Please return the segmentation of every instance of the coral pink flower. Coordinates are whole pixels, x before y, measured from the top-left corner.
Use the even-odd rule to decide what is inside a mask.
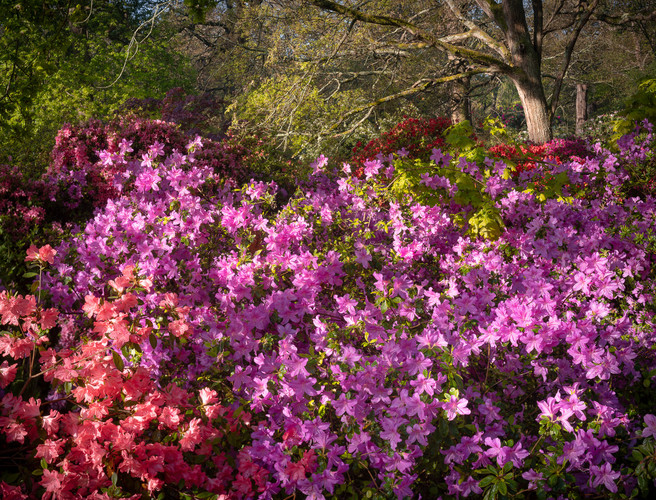
[[[202,405],[207,406],[217,402],[218,400],[217,396],[217,392],[206,387],[200,390],[199,395]]]
[[[58,472],[54,470],[52,471],[44,468],[42,478],[39,484],[46,488],[46,492],[43,496],[44,499],[55,498],[61,498],[62,488],[62,483],[64,479],[63,475]]]
[[[49,415],[42,418],[42,425],[46,432],[51,436],[55,435],[59,429],[59,421],[62,416],[58,411],[51,409]]]
[[[42,444],[37,446],[37,452],[35,456],[38,458],[44,458],[46,462],[50,464],[56,460],[61,454],[65,443],[64,439],[52,440],[48,439]]]
[[[183,451],[192,451],[196,445],[200,443],[202,438],[201,420],[198,418],[193,418],[189,423],[188,429],[180,440],[180,449]]]
[[[9,365],[6,359],[0,366],[0,388],[4,389],[14,380],[17,372],[18,365],[16,364]]]
[[[27,255],[25,261],[29,262],[32,261],[36,261],[40,263],[45,263],[54,264],[54,257],[58,251],[54,250],[49,244],[37,249],[37,247],[32,244],[27,251]]]

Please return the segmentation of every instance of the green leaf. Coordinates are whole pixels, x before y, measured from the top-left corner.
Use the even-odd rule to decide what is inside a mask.
[[[548,485],[552,488],[555,488],[558,483],[560,477],[556,474],[549,476],[547,480]]]
[[[652,478],[656,477],[656,462],[652,461],[650,461],[647,466],[647,469],[649,473]]]
[[[203,492],[196,495],[195,494],[195,498],[200,499],[210,499],[215,500],[218,498],[218,494],[210,492]]]
[[[490,475],[488,475],[479,482],[479,486],[482,488],[486,488],[488,486],[497,479],[496,476]]]
[[[484,497],[486,499],[494,499],[497,497],[498,489],[498,483],[495,483],[486,493]]]
[[[114,351],[112,353],[113,360],[116,367],[119,371],[123,372],[124,368],[124,364],[123,360],[118,352]]]
[[[152,348],[155,349],[157,346],[158,339],[157,338],[152,332],[149,336],[149,341]]]
[[[448,144],[458,149],[467,149],[473,147],[476,143],[471,137],[473,134],[473,129],[469,121],[465,120],[455,125],[452,126],[447,129],[447,133],[445,139]]]
[[[507,485],[504,481],[502,481],[498,483],[498,488],[499,492],[503,495],[507,495],[508,492]]]

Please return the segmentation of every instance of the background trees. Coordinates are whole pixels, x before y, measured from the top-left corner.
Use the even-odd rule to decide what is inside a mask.
[[[209,93],[226,105],[217,114],[217,122],[228,120],[249,133],[265,133],[278,148],[299,157],[334,151],[350,151],[355,144],[392,127],[406,115],[421,117],[450,116],[456,121],[469,118],[476,125],[490,114],[501,117],[539,143],[551,135],[554,126],[558,135],[575,132],[575,86],[588,84],[588,108],[592,115],[619,109],[622,99],[634,92],[637,80],[653,75],[656,40],[654,1],[561,0],[532,2],[479,0],[412,1],[388,0],[358,4],[352,1],[304,0],[172,0],[160,3],[149,0],[99,1],[49,3],[48,9],[37,2],[3,3],[0,44],[2,125],[0,137],[3,153],[26,162],[44,161],[60,123],[82,121],[91,116],[108,117],[128,98],[161,98],[172,87],[183,87],[186,92]]]
[[[100,118],[109,116],[128,98],[162,97],[171,87],[182,86],[192,91],[195,71],[186,61],[188,57],[172,48],[170,26],[164,17],[153,17],[157,10],[163,12],[163,6],[149,0],[110,1],[106,0],[88,0],[80,2],[58,1],[46,4],[29,0],[22,2],[1,2],[0,7],[0,67],[0,93],[0,129],[1,159],[6,162],[10,154],[14,160],[40,168],[46,161],[56,132],[64,122],[76,123],[94,117]]]
[[[350,2],[341,3],[328,0],[312,0],[313,4],[322,9],[362,22],[387,26],[409,35],[415,43],[439,50],[469,67],[462,77],[472,73],[497,74],[509,79],[515,87],[524,110],[529,139],[542,143],[551,138],[551,126],[559,101],[564,82],[579,38],[586,28],[598,29],[599,20],[623,25],[631,18],[641,23],[654,17],[647,7],[635,9],[621,18],[616,12],[617,5],[603,4],[597,0],[589,2],[560,0],[553,2],[534,1],[529,5],[520,0],[477,0],[473,2],[459,2],[448,0],[444,2],[453,16],[460,22],[457,30],[446,35],[436,32],[434,23],[424,23],[418,14],[410,18],[361,10]],[[543,80],[543,60],[546,43],[554,39],[561,49],[557,55],[552,53],[550,57],[559,58],[548,98]]]
[[[211,82],[229,82],[217,85],[223,91],[238,91],[239,100],[232,100],[231,116],[263,124],[276,134],[282,147],[290,148],[290,143],[304,144],[306,152],[309,138],[322,138],[322,147],[331,146],[330,137],[343,147],[398,120],[395,111],[424,116],[449,115],[458,120],[468,118],[472,110],[478,121],[503,106],[521,105],[520,119],[532,140],[542,142],[551,136],[554,124],[559,134],[574,132],[576,84],[588,83],[591,108],[601,111],[617,106],[640,72],[648,72],[653,59],[653,35],[654,5],[652,1],[620,2],[567,0],[524,2],[512,0],[497,3],[491,0],[430,2],[390,0],[360,4],[353,2],[283,0],[250,2],[242,1],[218,2],[215,8],[206,8],[206,22],[181,31],[191,41],[203,29],[213,29],[214,41],[205,38],[206,51],[200,66]],[[243,78],[235,78],[229,68],[240,68]]]

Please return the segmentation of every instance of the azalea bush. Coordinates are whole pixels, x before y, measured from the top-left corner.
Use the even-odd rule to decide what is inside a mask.
[[[38,178],[27,176],[18,165],[0,165],[0,244],[6,263],[0,272],[0,286],[22,287],[22,259],[31,241],[41,244],[57,242],[77,224],[85,224],[96,210],[105,206],[108,200],[121,196],[122,183],[115,183],[115,178],[125,175],[127,161],[149,162],[153,156],[183,157],[188,143],[196,136],[189,136],[177,123],[128,115],[109,122],[92,120],[77,126],[66,125],[58,132],[48,168]],[[249,148],[249,144],[235,140],[218,141],[206,139],[203,149],[193,160],[210,168],[218,175],[242,182],[259,175],[260,150]]]
[[[214,140],[224,133],[227,125],[223,117],[225,112],[225,103],[207,92],[196,95],[187,93],[182,87],[175,87],[168,91],[162,99],[146,98],[141,99],[133,98],[126,100],[120,108],[119,117],[131,116],[140,118],[160,120],[178,125],[186,134],[193,135],[201,134],[205,136],[211,136]]]
[[[618,139],[617,145],[619,150],[620,162],[622,166],[627,172],[630,178],[623,189],[627,196],[653,196],[656,192],[656,155],[655,151],[656,141],[656,135],[653,130],[653,125],[645,121],[636,125],[631,133],[625,135]]]
[[[474,159],[435,147],[426,159],[400,155],[366,159],[360,167],[317,158],[295,196],[282,204],[276,183],[230,177],[208,160],[215,146],[198,139],[171,153],[155,142],[137,157],[130,139],[96,153],[112,175],[106,201],[77,232],[56,246],[30,247],[26,260],[35,276],[32,294],[1,293],[0,438],[2,445],[0,488],[4,498],[282,498],[297,495],[310,498],[503,497],[536,495],[545,498],[649,496],[656,477],[656,423],[651,386],[656,376],[654,278],[656,202],[651,196],[626,198],[624,163],[647,161],[644,142],[636,135],[623,142],[620,157],[598,146],[586,155],[541,162],[518,177],[500,158]]]
[[[509,143],[504,143],[492,146],[488,150],[491,155],[515,163],[515,174],[534,169],[538,162],[547,162],[561,164],[575,157],[583,159],[593,155],[585,140],[578,138],[571,139],[554,139],[546,143],[539,145],[524,143],[513,144]]]
[[[406,117],[402,121],[393,126],[390,130],[371,140],[366,144],[359,143],[354,147],[351,162],[355,167],[359,167],[365,161],[379,157],[398,153],[402,156],[428,160],[433,148],[442,148],[446,146],[445,137],[446,131],[451,125],[451,121],[447,118],[442,117],[427,119]]]
[[[10,165],[0,165],[0,251],[4,260],[0,269],[0,282],[6,286],[16,287],[20,281],[17,277],[24,273],[24,259],[25,251],[38,233],[46,219],[46,208],[54,197],[53,187],[39,179],[30,178],[18,167]]]

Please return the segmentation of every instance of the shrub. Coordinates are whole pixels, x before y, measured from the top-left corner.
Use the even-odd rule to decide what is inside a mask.
[[[31,179],[25,175],[19,167],[7,165],[0,165],[0,253],[2,257],[2,265],[0,269],[0,284],[5,287],[11,287],[15,289],[21,287],[20,277],[24,271],[24,255],[30,241],[34,241],[37,236],[40,227],[46,223],[46,208],[50,206],[56,194],[52,187],[43,181]]]
[[[54,248],[30,248],[27,258],[39,276],[33,295],[0,294],[0,315],[7,332],[0,340],[2,400],[0,435],[15,457],[13,470],[3,469],[3,495],[50,496],[58,491],[74,497],[201,496],[264,497],[300,494],[308,497],[513,496],[535,491],[561,497],[643,495],[653,494],[655,420],[650,386],[656,374],[653,269],[655,200],[620,199],[627,176],[615,156],[600,148],[587,158],[575,157],[510,178],[505,163],[492,159],[478,163],[434,149],[429,159],[368,160],[361,177],[333,175],[326,157],[316,161],[306,188],[278,211],[273,206],[277,186],[257,181],[240,186],[194,161],[204,143],[196,141],[185,154],[155,155],[150,165],[112,155],[106,157],[126,170],[113,184],[122,196],[108,200],[78,234]],[[533,182],[545,175],[557,181],[539,192]],[[500,220],[497,231],[477,230],[495,216]],[[621,146],[628,152],[636,145],[630,137]]]
[[[558,164],[575,159],[584,159],[592,154],[585,141],[579,138],[572,139],[554,139],[542,145],[535,145],[527,143],[521,144],[499,144],[491,147],[487,150],[494,156],[511,161],[516,164],[515,171],[516,175],[526,171],[535,169],[538,163],[547,162]]]
[[[105,123],[95,119],[78,126],[64,125],[57,135],[50,165],[40,179],[29,179],[18,166],[2,166],[0,172],[0,246],[6,256],[6,263],[0,274],[2,285],[16,287],[22,291],[22,256],[30,242],[46,243],[49,238],[55,237],[72,224],[83,224],[110,200],[118,198],[122,189],[131,189],[130,185],[120,182],[130,164],[148,167],[161,156],[176,157],[179,164],[186,164],[187,156],[198,164],[207,167],[220,176],[233,179],[239,184],[259,175],[251,170],[245,159],[254,167],[256,163],[251,160],[256,154],[234,140],[214,141],[206,140],[204,148],[195,155],[188,151],[188,144],[194,144],[194,138],[188,136],[174,123],[131,116]]]
[[[391,154],[401,151],[410,158],[428,160],[434,148],[441,148],[445,146],[444,135],[447,128],[451,126],[450,120],[446,118],[419,119],[406,117],[403,121],[397,124],[390,130],[384,133],[380,137],[373,139],[365,145],[358,143],[354,149],[351,161],[355,166],[360,166],[367,160],[374,159],[381,155],[385,157]]]
[[[200,135],[216,140],[221,139],[228,125],[223,117],[225,106],[223,102],[207,92],[199,95],[188,94],[179,86],[168,91],[164,98],[160,99],[149,98],[141,99],[129,99],[123,105],[118,115],[119,117],[132,116],[137,118],[161,120],[165,122],[176,123],[185,134],[193,136]]]
[[[632,132],[624,136],[617,141],[619,148],[620,160],[623,167],[628,172],[630,179],[625,185],[624,192],[627,197],[638,196],[643,197],[656,195],[656,157],[654,150],[656,143],[656,136],[653,131],[653,126],[646,121],[641,124],[637,124]]]

